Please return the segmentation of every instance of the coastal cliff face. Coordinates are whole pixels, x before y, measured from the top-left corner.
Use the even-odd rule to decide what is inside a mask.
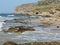
[[[60,11],[60,7],[59,4],[60,6],[60,1],[58,0],[42,0],[44,1],[39,1],[34,3],[26,4],[21,5],[16,7],[14,11],[15,13],[19,13],[30,14],[39,14],[37,13],[41,14],[43,12],[49,12],[53,11],[51,12]]]
[[[24,4],[20,6],[17,6],[15,10],[15,13],[26,13],[30,11],[30,10],[34,10],[32,9],[36,7],[35,4],[31,3],[33,4]]]

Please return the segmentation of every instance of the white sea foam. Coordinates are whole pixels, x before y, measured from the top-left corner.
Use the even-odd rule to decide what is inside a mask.
[[[0,22],[4,21],[4,17],[0,16]]]
[[[0,22],[0,31],[2,31],[2,29],[4,22]]]
[[[1,15],[0,18],[2,17]]]
[[[15,16],[13,15],[7,15],[10,16]]]
[[[13,20],[15,18],[13,17],[5,17],[5,20]]]

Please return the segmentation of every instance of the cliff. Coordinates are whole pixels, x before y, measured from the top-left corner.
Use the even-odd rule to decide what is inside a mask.
[[[59,7],[60,3],[60,0],[42,0],[44,1],[39,1],[35,3],[25,4],[17,6],[14,11],[15,13],[19,13],[30,14],[39,14],[37,13],[41,14],[43,12],[49,12],[53,11],[51,12],[56,11],[60,11],[60,5]]]

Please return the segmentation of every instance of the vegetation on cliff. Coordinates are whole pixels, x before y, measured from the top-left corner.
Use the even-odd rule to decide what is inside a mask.
[[[15,13],[25,13],[36,14],[36,12],[40,12],[39,13],[43,12],[47,12],[54,9],[60,11],[60,5],[59,7],[60,3],[60,0],[42,0],[34,3],[26,4],[25,4],[18,6],[15,8]]]

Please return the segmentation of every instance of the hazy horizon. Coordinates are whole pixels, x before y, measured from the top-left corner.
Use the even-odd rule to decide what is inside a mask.
[[[28,3],[32,3],[37,1],[39,0],[7,0],[3,1],[5,0],[0,0],[0,13],[13,13],[16,6]]]

